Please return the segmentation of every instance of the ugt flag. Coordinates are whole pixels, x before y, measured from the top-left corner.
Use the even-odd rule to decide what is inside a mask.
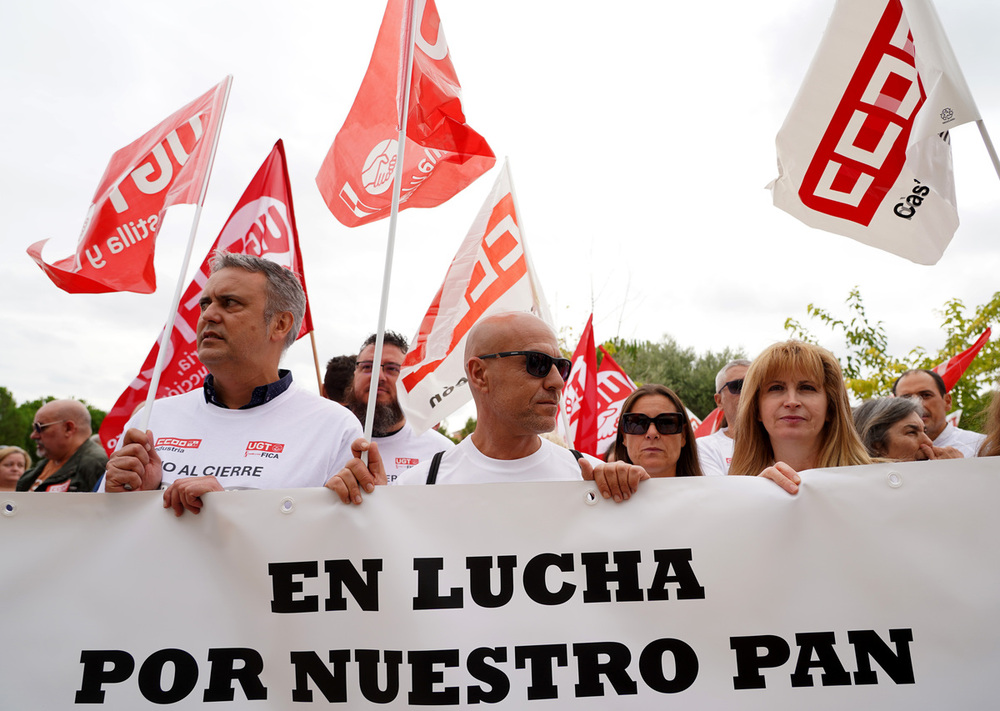
[[[930,0],[838,0],[815,58],[777,138],[779,177],[770,184],[774,204],[812,227],[846,236],[922,264],[936,264],[958,227],[949,130],[980,116]]]
[[[947,391],[951,390],[971,364],[982,347],[989,341],[991,334],[991,329],[987,328],[971,347],[940,364],[933,369],[943,380]]]
[[[597,369],[595,343],[591,314],[572,359],[572,369],[563,391],[563,406],[569,425],[569,441],[572,447],[584,453],[597,457]]]
[[[433,207],[450,199],[495,164],[494,154],[484,139],[466,124],[460,98],[461,87],[451,61],[445,35],[433,0],[389,0],[366,75],[350,112],[320,168],[316,181],[327,206],[339,221],[350,228],[389,216],[398,150],[398,136],[402,120],[407,56],[413,56],[409,99],[399,207]],[[411,43],[410,30],[413,13],[417,13],[417,33]]]
[[[70,293],[103,293],[121,291],[151,293],[155,291],[154,252],[155,238],[166,208],[172,205],[198,203],[209,173],[218,126],[221,121],[231,80],[231,76],[197,99],[177,111],[137,140],[114,153],[93,198],[75,254],[50,264],[44,261],[41,251],[48,240],[36,241],[26,252],[59,288]]]
[[[210,274],[210,256],[218,249],[264,257],[294,271],[305,289],[304,274],[282,141],[279,140],[247,188],[182,297],[172,331],[166,345],[168,351],[156,394],[157,398],[181,394],[201,386],[208,371],[198,359],[196,347],[196,327],[200,312],[199,299]],[[162,332],[144,362],[138,375],[117,401],[102,423],[99,433],[102,444],[109,453],[113,451],[124,426],[137,407],[146,400],[158,353],[164,339]],[[313,330],[310,310],[307,297],[305,317],[298,338]]]
[[[615,441],[621,408],[628,396],[636,389],[636,385],[601,345],[602,360],[597,373],[598,421],[598,432],[597,451],[603,455]]]
[[[544,319],[547,312],[518,222],[509,167],[506,161],[489,195],[450,265],[443,283],[423,319],[404,361],[399,380],[402,385],[398,395],[407,418],[417,432],[424,431],[454,412],[471,398],[464,367],[464,352],[467,335],[477,321],[489,315],[513,311],[530,311]]]

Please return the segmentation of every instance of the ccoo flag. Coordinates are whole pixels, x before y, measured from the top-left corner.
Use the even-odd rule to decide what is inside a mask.
[[[399,399],[408,420],[418,432],[424,431],[454,412],[472,398],[465,374],[464,351],[468,333],[478,320],[493,314],[515,311],[530,311],[545,319],[547,311],[524,241],[516,211],[509,166],[505,163],[492,189],[452,262],[441,286],[424,317],[401,370]]]
[[[615,442],[620,411],[625,401],[632,392],[636,390],[636,385],[605,349],[602,344],[599,348],[603,356],[597,374],[598,418],[598,434],[597,451],[603,455]]]
[[[466,124],[460,98],[460,85],[450,58],[449,47],[433,0],[389,0],[366,75],[350,112],[320,168],[316,181],[327,206],[339,221],[350,228],[389,216],[398,149],[398,139],[406,73],[404,61],[413,12],[417,12],[417,29],[412,48],[412,73],[399,210],[409,207],[433,207],[450,199],[495,164],[494,154],[484,139]]]
[[[292,270],[305,288],[304,274],[282,141],[279,140],[246,189],[181,299],[171,335],[167,342],[168,351],[157,389],[157,398],[181,394],[201,386],[207,371],[198,358],[196,347],[196,327],[200,312],[199,300],[204,286],[210,275],[210,257],[217,250],[261,256]],[[162,332],[141,367],[140,372],[119,398],[103,422],[99,432],[101,443],[109,453],[114,450],[123,428],[137,407],[146,401],[155,363],[164,338]],[[312,330],[311,314],[307,297],[305,316],[298,337],[302,337]]]
[[[949,128],[979,119],[978,111],[930,0],[838,0],[816,55],[776,141],[780,177],[771,183],[774,204],[811,227],[843,235],[922,264],[936,264],[958,227]]]
[[[114,153],[93,198],[75,254],[50,264],[43,261],[42,250],[48,239],[34,243],[26,251],[58,287],[70,293],[103,293],[121,291],[151,293],[155,291],[154,252],[155,238],[166,208],[175,204],[199,203],[210,168],[214,145],[232,77],[227,77],[220,84],[176,112],[137,140]]]

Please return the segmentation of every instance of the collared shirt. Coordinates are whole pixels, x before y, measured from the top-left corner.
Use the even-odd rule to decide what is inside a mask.
[[[242,410],[254,408],[269,402],[287,390],[292,383],[292,375],[290,370],[282,369],[279,372],[279,380],[265,385],[258,386],[253,389],[250,401],[245,405],[238,408]],[[214,385],[214,378],[212,374],[208,374],[205,379],[203,385],[204,396],[207,403],[223,408],[228,409],[217,397]]]

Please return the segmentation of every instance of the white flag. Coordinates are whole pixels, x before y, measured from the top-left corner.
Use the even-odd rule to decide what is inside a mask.
[[[401,369],[399,398],[408,422],[418,432],[428,429],[472,399],[464,368],[464,350],[468,332],[477,321],[492,314],[514,311],[531,311],[551,324],[518,223],[509,166],[506,161],[493,188],[453,260],[443,283],[422,322]]]
[[[979,119],[979,114],[932,4],[927,0],[838,0],[816,55],[776,141],[780,176],[771,183],[774,204],[812,227],[840,234],[922,264],[936,264],[958,227],[953,180],[949,128]]]

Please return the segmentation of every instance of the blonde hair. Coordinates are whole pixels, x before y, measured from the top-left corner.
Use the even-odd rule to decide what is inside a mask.
[[[13,453],[20,453],[24,458],[26,471],[32,467],[32,461],[30,455],[23,449],[17,446],[5,446],[0,449],[0,462],[1,462]]]
[[[827,419],[822,431],[817,468],[869,464],[871,460],[854,427],[850,404],[839,363],[829,351],[818,346],[800,341],[792,340],[772,345],[753,361],[746,375],[738,412],[734,452],[729,474],[754,476],[775,463],[775,457],[769,434],[761,423],[759,401],[762,388],[766,383],[800,373],[821,383],[827,397]]]
[[[1000,391],[994,391],[991,397],[991,401],[987,411],[986,438],[982,443],[977,455],[983,457],[1000,455]]]

